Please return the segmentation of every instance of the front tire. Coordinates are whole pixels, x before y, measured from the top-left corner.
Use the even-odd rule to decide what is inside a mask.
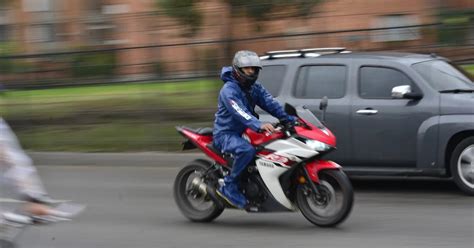
[[[468,137],[460,142],[453,151],[450,161],[450,168],[453,179],[457,186],[465,193],[472,196],[474,195],[474,137]]]
[[[17,247],[13,242],[5,240],[0,239],[0,247],[3,248],[15,248]]]
[[[353,188],[348,177],[340,170],[324,170],[319,173],[320,183],[319,188],[321,196],[319,199],[317,198],[308,185],[300,185],[297,190],[297,204],[305,218],[314,224],[323,227],[330,227],[338,225],[347,218],[352,209],[354,196]]]
[[[205,184],[206,177],[204,177],[204,173],[212,164],[199,160],[195,160],[190,163],[181,170],[176,177],[174,184],[174,198],[177,205],[183,215],[192,221],[199,222],[209,222],[215,219],[223,212],[224,208],[218,206],[204,193],[200,192],[198,188],[192,183],[195,178],[201,178]]]

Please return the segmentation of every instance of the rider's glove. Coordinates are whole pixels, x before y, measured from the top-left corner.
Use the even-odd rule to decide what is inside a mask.
[[[281,120],[280,122],[286,127],[293,127],[298,125],[299,123],[297,118],[293,116],[288,116],[288,118],[286,119]]]

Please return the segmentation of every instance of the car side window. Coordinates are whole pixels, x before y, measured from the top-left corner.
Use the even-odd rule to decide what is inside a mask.
[[[359,94],[361,98],[389,99],[393,99],[391,94],[393,87],[404,85],[408,85],[412,86],[412,91],[414,86],[412,82],[408,76],[398,70],[390,68],[384,67],[379,67],[365,66],[360,68],[359,73]]]
[[[271,94],[271,95],[275,97],[279,95],[284,79],[284,77],[286,73],[286,66],[284,65],[271,65],[267,66],[264,66],[258,78],[258,82],[264,86],[264,88],[268,90]]]
[[[343,65],[312,65],[310,66],[304,66],[300,68],[294,89],[294,96],[298,98],[311,98],[320,99],[326,96],[329,98],[341,98],[345,95],[347,72],[347,67]]]

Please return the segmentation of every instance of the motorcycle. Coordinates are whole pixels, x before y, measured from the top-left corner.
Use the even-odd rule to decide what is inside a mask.
[[[297,117],[297,123],[274,123],[275,132],[256,132],[248,128],[242,136],[256,148],[256,155],[254,160],[240,176],[240,189],[247,199],[248,203],[244,210],[248,212],[275,212],[300,211],[308,221],[318,226],[325,227],[330,227],[338,225],[346,219],[350,213],[353,205],[354,195],[352,186],[341,166],[332,161],[324,160],[324,156],[335,149],[336,139],[332,132],[324,126],[312,112],[304,108],[297,108],[285,103],[285,111],[289,114]],[[224,184],[223,178],[230,173],[232,164],[232,155],[218,151],[213,145],[212,128],[193,129],[181,126],[177,130],[186,140],[183,144],[183,150],[198,148],[209,157],[212,161],[205,159],[196,159],[179,171],[174,183],[174,198],[177,205],[183,215],[192,221],[199,222],[209,222],[215,219],[227,208],[234,208],[218,195],[215,190]],[[321,103],[320,108],[323,112],[323,121],[328,99],[324,99]]]
[[[0,213],[0,247],[5,248],[13,248],[17,247],[17,242],[22,233],[28,228],[26,227],[34,226],[49,225],[72,220],[72,218],[78,215],[85,209],[85,205],[71,203],[68,201],[64,201],[58,200],[53,209],[57,213],[61,213],[61,215],[46,215],[36,216],[27,214],[21,211],[9,211]],[[27,202],[11,199],[2,199],[2,202],[23,204]]]

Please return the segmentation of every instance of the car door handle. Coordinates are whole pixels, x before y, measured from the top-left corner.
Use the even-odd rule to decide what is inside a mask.
[[[378,113],[378,110],[370,109],[362,109],[360,111],[359,109],[356,113],[358,114],[365,115],[374,115]]]

